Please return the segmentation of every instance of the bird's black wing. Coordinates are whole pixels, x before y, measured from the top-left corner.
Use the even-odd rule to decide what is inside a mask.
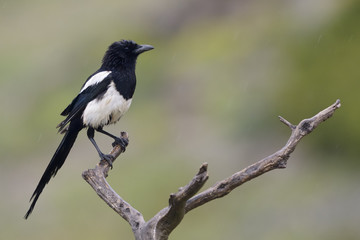
[[[69,115],[69,114],[74,107],[74,106],[77,102],[79,95],[80,95],[79,93],[78,96],[74,98],[70,104],[65,108],[61,114],[62,116],[66,116]],[[97,71],[88,77],[87,79],[81,88],[81,89],[80,93],[81,93],[82,89],[84,88],[88,81],[92,79],[95,75],[100,72],[99,70]]]
[[[79,116],[83,111],[89,102],[90,102],[98,97],[102,96],[106,91],[109,85],[113,79],[112,78],[111,73],[104,78],[104,79],[86,87],[86,88],[82,90],[66,109],[60,114],[63,115],[67,115],[66,119],[60,123],[57,127],[58,129],[59,127],[59,132],[63,132],[64,129],[69,122],[75,117]]]

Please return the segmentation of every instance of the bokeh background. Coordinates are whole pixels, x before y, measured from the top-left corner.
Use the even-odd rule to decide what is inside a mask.
[[[54,127],[63,119],[59,114],[78,92],[86,78],[98,68],[102,57],[109,44],[120,39],[130,39],[155,46],[155,50],[140,56],[137,67],[138,84],[132,107],[119,124],[108,128],[111,132],[127,131],[130,136],[130,144],[126,152],[116,162],[108,180],[116,191],[149,219],[167,204],[169,195],[188,182],[203,162],[208,162],[210,178],[205,188],[258,160],[276,151],[285,144],[290,133],[288,128],[279,122],[277,116],[281,115],[295,124],[328,106],[340,97],[342,106],[335,115],[302,141],[290,159],[287,169],[272,171],[240,187],[224,198],[216,200],[189,213],[171,235],[172,239],[360,239],[359,133],[360,41],[360,2],[355,0],[248,1],[244,0],[124,1],[107,0],[99,1],[19,1],[0,0],[0,132],[1,165],[0,170],[0,239],[134,239],[130,227],[105,204],[98,197],[81,177],[82,171],[94,166],[99,159],[85,133],[81,133],[66,163],[45,189],[30,219],[25,221],[23,217],[29,205],[28,201],[39,179],[61,139]],[[102,136],[96,137],[105,152],[110,150],[110,140]]]

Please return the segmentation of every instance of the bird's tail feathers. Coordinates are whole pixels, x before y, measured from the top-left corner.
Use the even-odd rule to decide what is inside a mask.
[[[66,159],[76,139],[78,134],[82,127],[72,127],[70,123],[70,128],[65,134],[61,142],[51,160],[41,178],[35,190],[30,199],[31,205],[25,216],[26,220],[32,212],[38,199],[44,188],[51,178],[55,176],[57,172],[62,166]]]

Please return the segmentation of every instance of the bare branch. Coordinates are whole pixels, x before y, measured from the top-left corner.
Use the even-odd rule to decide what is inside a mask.
[[[116,212],[130,224],[135,235],[139,230],[140,226],[144,224],[145,222],[142,214],[121,198],[111,187],[105,179],[108,175],[109,170],[110,166],[106,161],[102,161],[97,164],[95,168],[83,172],[82,176],[91,186],[99,196],[102,199]],[[121,153],[125,151],[120,145],[116,145],[111,151],[110,153],[114,158],[113,163]],[[128,141],[128,136],[126,132],[122,132],[121,137]]]
[[[335,103],[317,114],[311,118],[302,120],[298,125],[294,125],[282,117],[279,117],[281,122],[288,126],[292,132],[285,146],[273,154],[251,165],[223,180],[218,182],[206,190],[196,195],[194,195],[198,192],[208,179],[207,168],[207,163],[202,164],[199,171],[187,185],[179,189],[177,193],[171,194],[169,200],[169,206],[163,209],[147,222],[143,218],[142,214],[121,198],[109,185],[105,179],[107,176],[110,166],[105,162],[98,163],[95,168],[88,170],[83,173],[83,177],[92,187],[101,198],[115,211],[131,225],[136,240],[167,240],[170,234],[182,220],[185,214],[195,208],[215,199],[220,198],[230,193],[232,190],[246,182],[271,170],[286,167],[287,161],[301,139],[305,136],[310,133],[322,122],[326,120],[334,114],[335,110],[341,106],[339,99]],[[111,152],[115,160],[124,150],[119,146],[115,146]],[[127,139],[127,133],[122,133],[122,137]]]
[[[180,188],[178,192],[170,195],[169,202],[169,206],[163,209],[150,220],[147,224],[155,226],[155,230],[151,233],[155,235],[153,239],[168,239],[169,235],[176,226],[180,223],[183,218],[185,214],[185,205],[187,200],[198,192],[208,179],[207,168],[207,163],[203,163],[198,172],[190,182],[184,187]]]
[[[186,213],[195,208],[200,206],[210,201],[224,196],[228,194],[234,189],[244,183],[264,173],[274,169],[285,168],[291,153],[295,150],[296,146],[303,137],[310,133],[322,122],[326,120],[334,114],[335,110],[341,106],[339,99],[335,103],[317,114],[311,118],[302,120],[297,126],[293,125],[281,116],[279,120],[289,126],[292,131],[290,138],[283,148],[271,155],[251,165],[227,178],[218,182],[213,186],[188,200],[185,209]]]

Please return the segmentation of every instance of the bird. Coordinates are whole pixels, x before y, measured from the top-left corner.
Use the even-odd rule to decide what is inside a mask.
[[[80,131],[87,128],[87,135],[89,139],[94,146],[101,160],[107,161],[112,168],[113,155],[107,155],[102,152],[94,139],[95,131],[106,135],[114,139],[114,144],[120,144],[124,150],[127,145],[127,141],[123,138],[117,137],[103,130],[104,126],[118,122],[123,115],[127,112],[131,104],[136,85],[135,67],[137,58],[141,53],[154,49],[152,45],[140,45],[131,40],[120,40],[111,44],[106,51],[99,69],[89,76],[81,88],[79,93],[65,109],[60,114],[66,117],[57,127],[64,136],[49,163],[30,199],[31,205],[24,217],[26,220],[32,212],[38,199],[44,188],[51,178],[55,176],[64,163]]]

